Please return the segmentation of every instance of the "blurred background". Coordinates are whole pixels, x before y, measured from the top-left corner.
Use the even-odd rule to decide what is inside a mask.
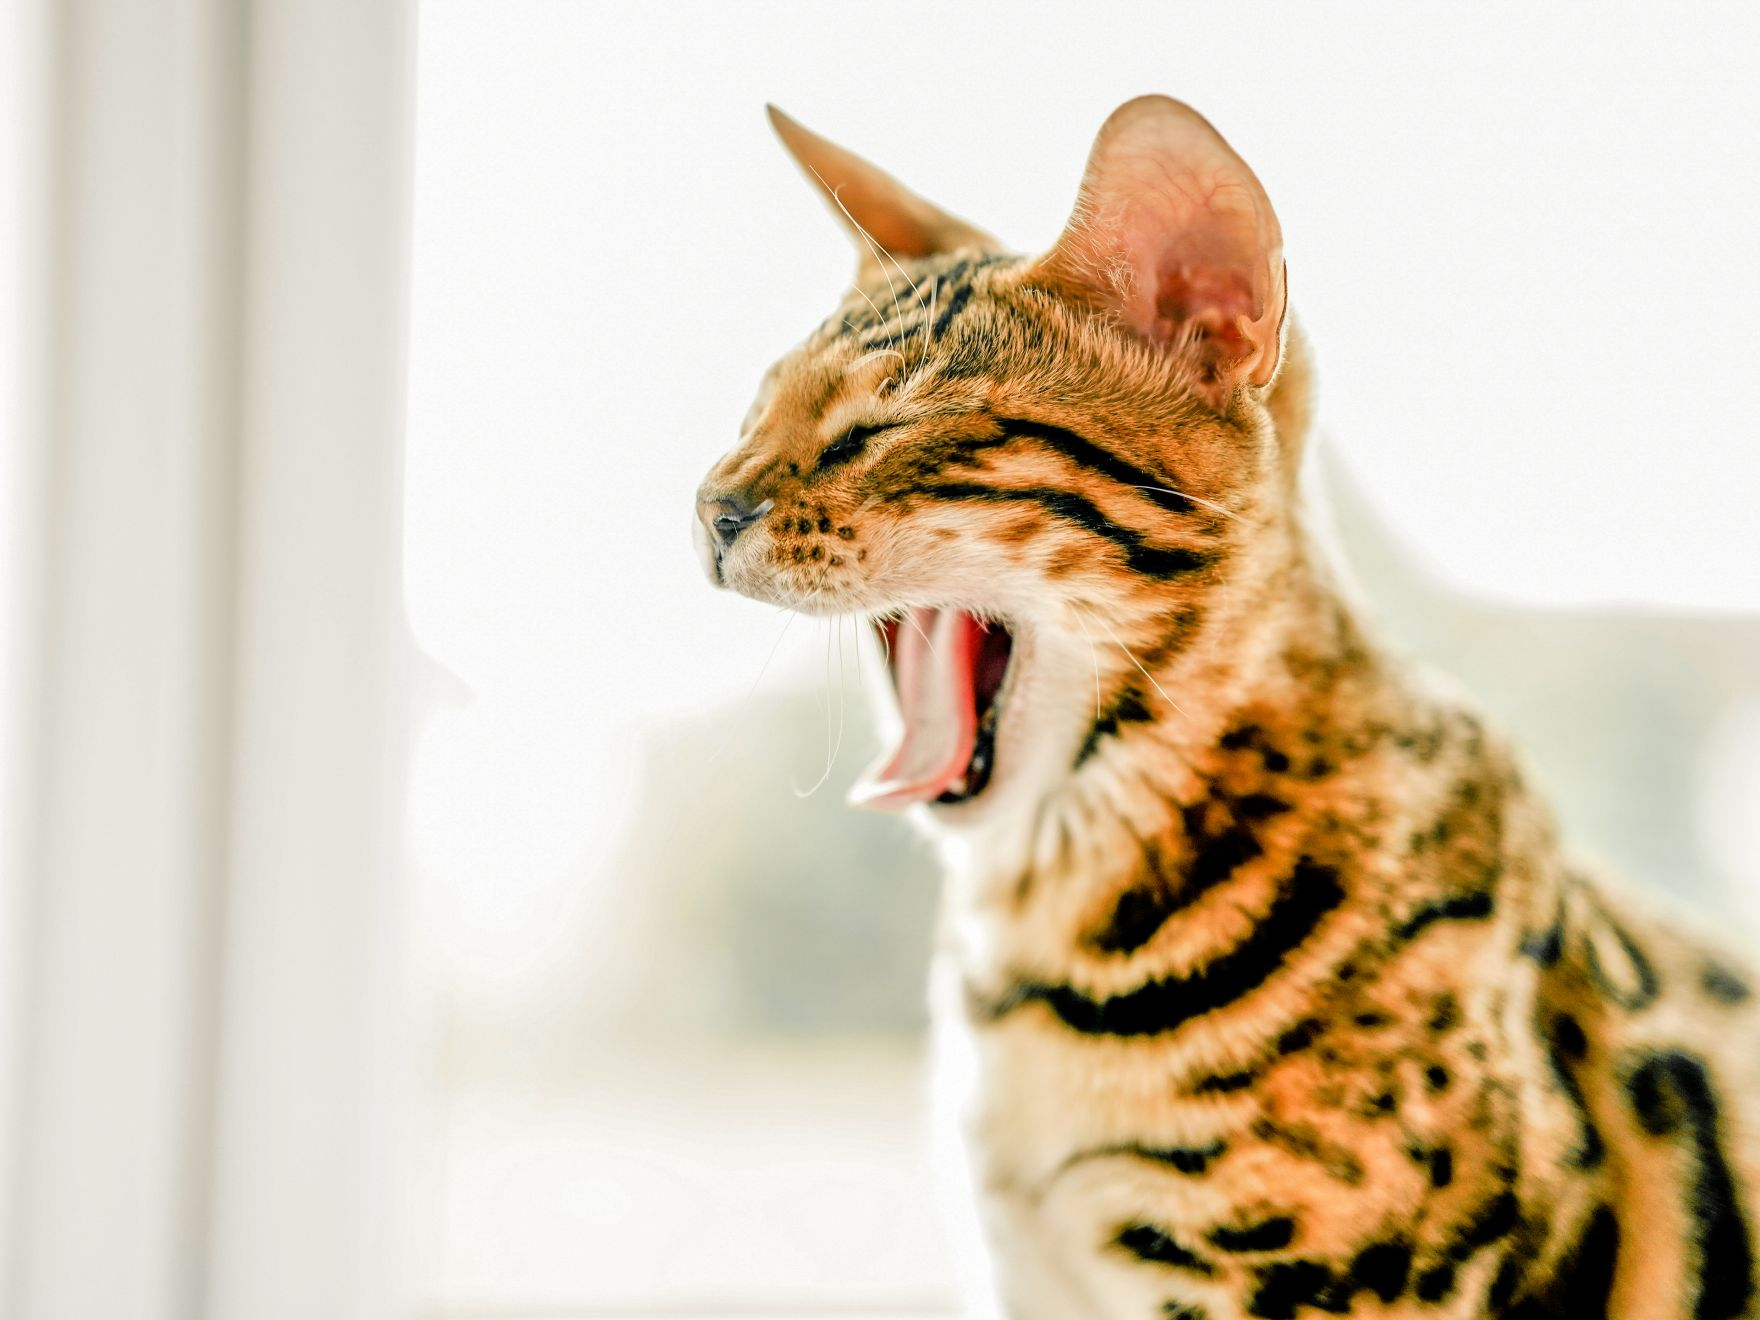
[[[1256,168],[1284,222],[1293,302],[1319,355],[1326,486],[1339,538],[1387,633],[1462,679],[1524,744],[1576,844],[1739,930],[1760,931],[1760,432],[1745,406],[1755,358],[1760,173],[1744,162],[1760,111],[1760,13],[1750,6],[1056,5],[596,5],[569,0],[5,0],[0,281],[0,657],[0,1315],[33,1319],[951,1315],[953,1267],[934,1213],[922,1114],[922,981],[937,884],[926,852],[901,824],[845,810],[841,794],[873,751],[856,630],[710,592],[689,549],[690,492],[734,434],[762,369],[829,310],[853,269],[846,242],[763,123],[768,99],[1023,249],[1046,247],[1064,223],[1092,134],[1117,102],[1156,89],[1195,103]]]

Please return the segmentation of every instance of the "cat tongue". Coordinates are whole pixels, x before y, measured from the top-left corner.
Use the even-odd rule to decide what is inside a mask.
[[[867,771],[850,792],[852,804],[894,811],[936,799],[965,774],[973,756],[977,724],[973,678],[982,628],[974,617],[956,609],[914,608],[891,635],[892,671],[903,723],[902,739],[891,755]]]

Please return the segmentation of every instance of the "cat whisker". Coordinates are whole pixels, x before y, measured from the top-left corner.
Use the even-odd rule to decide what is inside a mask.
[[[1094,619],[1135,665],[1162,698],[1183,717],[1189,718],[1179,704],[1171,698],[1130,649],[1097,614]]]
[[[897,259],[880,247],[868,232],[853,215],[841,199],[841,187],[833,189],[816,168],[809,165],[810,170],[872,252],[886,279],[895,304],[897,300],[896,290],[884,265],[889,260],[911,286],[913,294],[921,293],[915,282]]]
[[[1154,491],[1171,494],[1208,508],[1226,517],[1246,525],[1246,520],[1236,513],[1218,503],[1176,489],[1160,486],[1132,485],[1128,488],[1147,491]]]
[[[838,720],[835,743],[833,739],[831,717],[831,689],[830,685],[832,632],[828,631],[826,637],[826,682],[823,691],[827,753],[825,767],[820,777],[809,787],[804,790],[797,785],[791,785],[795,796],[800,799],[811,797],[827,782],[833,770],[837,755],[841,747],[843,728],[843,715],[840,695]]]
[[[883,325],[887,319],[872,298],[857,284],[852,284],[852,288],[866,301],[874,313],[878,321]],[[845,324],[849,325],[846,319]]]
[[[938,654],[928,636],[917,622],[912,612],[906,611],[903,617],[923,639],[930,654],[938,659]]]
[[[903,365],[907,360],[904,354],[898,349],[881,348],[870,351],[850,363],[851,368],[858,368],[878,357],[894,356],[898,358]]]
[[[893,302],[897,301],[896,288],[884,263],[890,259],[916,293],[916,285],[898,262],[882,249],[841,200],[841,186],[834,189],[817,169],[809,165],[809,169],[874,255],[881,272],[886,279]]]
[[[1101,682],[1098,664],[1097,653],[1093,638],[1080,614],[1074,613],[1075,618],[1089,643],[1093,665],[1095,685],[1095,718],[1096,724],[1100,720],[1102,703]]]

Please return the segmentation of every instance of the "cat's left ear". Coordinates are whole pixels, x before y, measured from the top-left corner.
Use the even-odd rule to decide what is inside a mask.
[[[774,105],[765,107],[773,127],[787,149],[817,186],[851,234],[858,248],[858,280],[879,279],[886,265],[879,252],[895,260],[917,258],[962,247],[978,247],[991,252],[1000,247],[988,234],[932,205],[869,162],[805,128]]]
[[[1215,407],[1223,410],[1238,385],[1268,385],[1278,368],[1286,292],[1281,230],[1268,198],[1253,172],[1204,118],[1185,104],[1163,96],[1145,96],[1122,105],[1103,125],[1091,153],[1074,214],[1054,248],[1036,265],[1036,280],[1116,318],[1121,325],[1156,346],[1192,354],[1201,372],[1196,389]]]

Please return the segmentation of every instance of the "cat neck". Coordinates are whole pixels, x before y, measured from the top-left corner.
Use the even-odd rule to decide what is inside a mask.
[[[1529,878],[1557,872],[1557,850],[1548,809],[1524,785],[1507,748],[1470,709],[1418,668],[1380,646],[1361,622],[1318,549],[1294,526],[1287,555],[1264,575],[1265,590],[1240,604],[1235,620],[1217,620],[1214,637],[1149,673],[1159,694],[1153,719],[1125,723],[1051,793],[946,844],[954,909],[1024,914],[1024,893],[1057,891],[1072,912],[1103,895],[1143,886],[1145,875],[1168,890],[1179,909],[1253,857],[1293,867],[1302,856],[1317,856],[1346,876],[1409,874],[1410,904],[1440,897],[1475,854],[1474,840],[1495,840]],[[1399,821],[1421,821],[1438,830],[1438,846],[1464,850],[1459,867],[1438,856],[1412,869],[1409,853],[1425,846]],[[1122,928],[1094,937],[1126,949],[1134,933]]]

